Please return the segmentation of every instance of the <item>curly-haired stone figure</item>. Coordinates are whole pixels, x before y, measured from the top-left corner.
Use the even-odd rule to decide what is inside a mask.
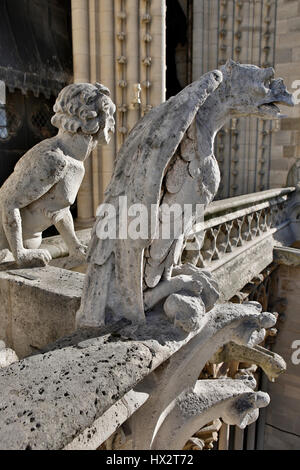
[[[98,143],[108,143],[115,124],[114,118],[115,106],[109,96],[109,90],[101,84],[93,84],[84,83],[69,85],[60,92],[54,107],[55,114],[52,119],[52,124],[59,129],[57,135],[36,145],[23,156],[16,165],[14,171],[0,189],[0,261],[10,249],[19,266],[44,266],[50,261],[51,257],[48,251],[40,249],[43,231],[52,225],[56,227],[67,245],[71,254],[80,253],[85,256],[86,246],[82,245],[76,236],[72,217],[70,211],[70,207],[74,202],[84,175],[84,162]]]

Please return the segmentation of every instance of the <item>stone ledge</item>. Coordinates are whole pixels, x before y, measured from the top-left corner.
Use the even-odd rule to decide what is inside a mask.
[[[258,204],[264,202],[269,201],[275,198],[284,198],[291,193],[295,192],[295,187],[287,187],[285,188],[277,188],[263,191],[256,193],[252,193],[220,200],[210,203],[205,212],[205,216],[210,218],[213,216],[215,217],[219,214],[229,213],[234,212],[239,209],[241,210]]]
[[[0,338],[21,357],[28,355],[60,337],[73,333],[75,326],[75,314],[79,307],[84,278],[83,274],[73,272],[49,266],[44,268],[10,270],[0,272],[0,295],[1,299],[0,310]]]
[[[273,253],[274,259],[274,260],[277,264],[289,266],[293,266],[295,267],[300,266],[300,250],[296,248],[288,247],[274,247]]]
[[[230,336],[240,328],[243,336],[244,328],[257,329],[258,324],[249,325],[249,318],[260,320],[257,308],[253,305],[224,304],[216,307],[203,317],[202,325],[198,331],[188,335],[172,326],[166,317],[153,312],[147,324],[133,327],[126,319],[104,328],[88,328],[80,330],[48,347],[41,353],[24,359],[0,371],[0,450],[29,449],[56,450],[65,448],[89,428],[123,397],[160,365],[180,352],[186,355],[184,346],[190,348],[193,355],[197,344],[202,344],[209,356],[225,342],[228,334]],[[126,419],[122,406],[114,424],[115,429]],[[206,362],[209,358],[201,357],[202,361]],[[129,413],[137,409],[135,404]],[[201,369],[198,357],[197,365]],[[183,363],[180,356],[178,362]]]
[[[80,304],[80,300],[83,288],[84,278],[83,274],[51,266],[43,268],[27,269],[11,269],[0,272],[0,294],[2,301],[0,307],[0,338],[22,358],[28,355],[61,337],[71,334],[75,328],[75,316]],[[278,231],[273,229],[243,246],[228,254],[213,266],[207,268],[212,272],[220,287],[220,302],[228,301],[255,276],[273,262],[273,246],[280,243],[287,244],[290,240],[289,225]],[[69,259],[64,257],[56,261]],[[249,262],[249,256],[251,260],[251,266]],[[25,304],[23,298],[27,299]]]

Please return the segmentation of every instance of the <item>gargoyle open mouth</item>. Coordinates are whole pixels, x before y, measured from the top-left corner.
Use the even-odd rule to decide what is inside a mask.
[[[276,79],[267,80],[267,84],[265,81],[265,88],[268,92],[266,97],[263,103],[261,103],[258,107],[259,112],[263,118],[271,119],[284,117],[281,112],[279,105],[294,106],[294,102],[293,97],[287,90],[286,86],[284,84],[283,80],[279,78],[280,79],[274,80]]]
[[[281,113],[279,106],[277,106],[278,102],[270,102],[272,103],[267,103],[263,104],[258,107],[259,111],[260,112],[271,117],[278,117],[282,116]]]

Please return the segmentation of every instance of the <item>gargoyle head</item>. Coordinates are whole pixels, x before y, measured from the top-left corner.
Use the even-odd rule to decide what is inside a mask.
[[[106,87],[98,83],[92,84],[86,83],[70,84],[62,89],[58,96],[53,109],[55,113],[51,121],[54,126],[61,130],[69,132],[73,134],[77,133],[81,133],[85,135],[92,135],[95,139],[109,143],[112,131],[114,132],[115,121],[113,116],[115,112],[115,106],[110,98],[110,92]]]
[[[262,68],[252,65],[247,65],[236,63],[230,59],[221,69],[224,79],[223,84],[225,88],[226,99],[230,108],[231,117],[240,117],[252,115],[264,119],[277,119],[284,116],[282,116],[278,105],[294,106],[293,96],[288,91],[281,78],[274,79],[275,72],[273,68]]]

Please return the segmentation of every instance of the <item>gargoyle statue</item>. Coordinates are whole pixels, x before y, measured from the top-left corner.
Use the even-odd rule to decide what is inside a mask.
[[[218,297],[217,285],[210,274],[190,264],[181,264],[181,254],[186,244],[187,236],[197,217],[193,211],[179,236],[166,238],[161,236],[161,217],[164,207],[179,206],[185,217],[185,205],[202,204],[205,208],[214,198],[220,182],[220,172],[213,152],[215,135],[229,118],[253,115],[265,119],[277,119],[280,115],[278,104],[293,105],[292,95],[288,93],[282,79],[275,80],[273,68],[262,68],[252,65],[241,65],[230,60],[218,70],[208,73],[176,95],[147,114],[134,127],[118,154],[112,179],[106,193],[105,203],[115,206],[118,222],[121,216],[120,196],[126,196],[128,208],[136,203],[147,208],[149,216],[148,225],[151,229],[147,237],[136,239],[121,237],[99,239],[99,225],[106,223],[106,217],[100,214],[94,227],[88,254],[89,266],[80,310],[77,314],[77,326],[99,326],[123,316],[135,322],[145,322],[145,314],[159,304],[170,319],[187,331],[197,330],[202,314],[213,307]],[[134,218],[129,215],[127,219],[128,228]]]
[[[54,224],[68,247],[70,253],[82,254],[85,260],[87,246],[80,243],[75,233],[70,207],[74,202],[85,172],[84,167],[84,161],[99,142],[108,143],[115,124],[113,116],[116,109],[109,96],[109,90],[101,84],[93,84],[83,83],[69,85],[60,92],[54,107],[55,114],[52,118],[52,124],[59,129],[58,134],[37,144],[22,157],[16,165],[14,171],[0,189],[0,261],[3,260],[9,249],[20,267],[33,267],[46,265],[51,259],[49,252],[39,248],[42,240],[42,232]]]

